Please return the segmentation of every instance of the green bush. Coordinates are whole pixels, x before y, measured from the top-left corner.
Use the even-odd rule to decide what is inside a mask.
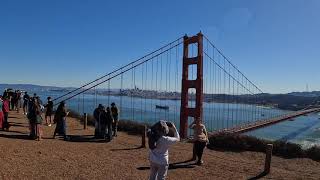
[[[320,147],[317,146],[304,150],[300,145],[288,142],[280,141],[273,141],[265,140],[254,137],[243,135],[224,134],[220,133],[221,134],[215,134],[209,137],[209,141],[208,148],[217,150],[238,151],[248,151],[265,152],[267,144],[273,144],[273,155],[280,156],[286,158],[309,158],[320,162]]]
[[[318,161],[320,161],[320,147],[318,146],[314,146],[306,150],[306,156],[311,159]]]

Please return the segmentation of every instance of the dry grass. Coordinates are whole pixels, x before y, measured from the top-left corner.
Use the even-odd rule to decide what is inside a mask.
[[[76,120],[72,118],[68,118],[68,134],[72,136],[71,141],[67,142],[60,139],[52,139],[54,127],[43,127],[44,133],[44,139],[41,141],[27,140],[28,131],[26,118],[14,112],[9,116],[14,118],[8,119],[12,124],[11,132],[0,132],[0,179],[99,179],[118,179],[147,179],[149,174],[148,149],[139,147],[141,143],[141,137],[129,135],[126,133],[120,132],[118,137],[113,141],[109,143],[102,141],[91,139],[94,131],[91,126],[87,130],[83,130],[83,126]],[[255,176],[262,171],[265,157],[264,153],[252,152],[226,152],[210,150],[205,150],[204,157],[205,164],[201,167],[192,165],[191,163],[175,166],[169,170],[168,179],[177,179],[181,180],[196,179],[213,180],[220,179],[247,179]],[[285,159],[278,157],[273,157],[272,162],[272,172],[264,178],[271,179],[319,179],[320,175],[320,163],[309,159]],[[192,144],[188,143],[177,143],[170,150],[170,163],[176,163],[187,160],[192,156]]]

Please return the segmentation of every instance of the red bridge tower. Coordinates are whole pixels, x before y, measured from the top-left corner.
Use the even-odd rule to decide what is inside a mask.
[[[181,102],[180,125],[180,132],[181,138],[187,138],[188,122],[188,117],[193,117],[197,121],[202,121],[203,105],[203,36],[201,32],[192,37],[184,36],[183,55],[183,60],[182,83]],[[189,95],[188,91],[190,88],[194,88],[196,92],[196,98],[195,107],[188,107]],[[197,67],[197,75],[195,80],[191,80],[187,77],[189,77],[189,66],[196,65]],[[197,43],[197,55],[194,57],[189,57],[189,45]]]

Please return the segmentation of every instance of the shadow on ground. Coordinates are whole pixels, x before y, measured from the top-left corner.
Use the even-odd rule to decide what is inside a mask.
[[[95,136],[89,135],[68,135],[69,139],[68,141],[71,142],[82,142],[97,143],[107,143],[110,141],[103,139],[97,139],[93,137]]]
[[[12,126],[21,127],[27,127],[28,129],[29,126],[25,124],[21,123],[9,123],[10,127]]]
[[[141,146],[137,147],[129,148],[115,149],[111,149],[110,151],[125,151],[136,150],[144,148]]]
[[[180,162],[169,164],[169,170],[180,169],[187,169],[194,168],[196,167],[196,163],[192,160],[185,160],[187,161]],[[141,170],[150,170],[150,167],[148,166],[144,166],[146,167],[139,167],[136,169]]]
[[[30,139],[30,138],[28,134],[21,134],[23,133],[19,134],[12,135],[4,134],[0,134],[0,137],[14,139],[31,140]]]
[[[248,179],[249,180],[257,180],[266,176],[268,173],[264,171],[265,172],[263,172],[256,176]]]

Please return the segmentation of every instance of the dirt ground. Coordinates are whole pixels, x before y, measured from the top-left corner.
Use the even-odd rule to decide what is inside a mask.
[[[28,140],[28,124],[24,115],[11,111],[9,120],[12,125],[9,132],[0,132],[0,178],[5,179],[115,179],[148,179],[149,170],[148,155],[148,149],[144,148],[138,148],[141,144],[141,137],[129,135],[120,132],[118,137],[113,141],[109,143],[98,141],[92,139],[93,127],[83,131],[83,126],[76,119],[68,118],[68,134],[71,135],[71,140],[67,142],[57,138],[52,140],[54,127],[43,126],[44,136],[42,141]],[[168,179],[178,179],[182,180],[195,179],[248,179],[256,176],[261,173],[263,168],[265,155],[263,153],[247,152],[240,153],[228,152],[219,152],[206,149],[204,156],[205,165],[201,166],[195,166],[191,162],[180,164],[179,163],[188,160],[192,154],[192,144],[184,143],[178,143],[171,148],[170,153],[170,163],[178,163],[170,169],[168,175]],[[320,179],[320,163],[307,159],[285,159],[277,157],[273,157],[272,162],[272,173],[262,178],[269,179]]]

